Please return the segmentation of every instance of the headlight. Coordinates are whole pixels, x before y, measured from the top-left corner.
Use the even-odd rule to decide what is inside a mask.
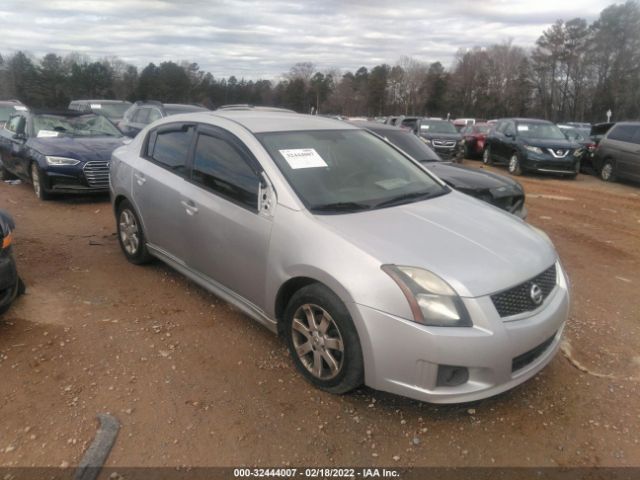
[[[583,147],[576,149],[574,153],[574,156],[581,156],[584,152],[585,151]]]
[[[80,161],[72,158],[53,156],[45,156],[46,160],[49,165],[56,166],[71,166],[76,165],[80,163]]]
[[[543,153],[541,148],[533,146],[528,145],[524,145],[525,149],[533,153],[540,154],[542,154]]]
[[[471,327],[472,323],[468,313],[461,299],[447,283],[435,274],[426,270],[414,267],[390,265],[382,265],[382,270],[390,276],[402,290],[410,305],[414,321],[425,325],[434,326],[459,327]]]
[[[432,141],[429,139],[423,138],[425,137],[420,137],[423,142],[427,145],[430,146],[432,145]]]

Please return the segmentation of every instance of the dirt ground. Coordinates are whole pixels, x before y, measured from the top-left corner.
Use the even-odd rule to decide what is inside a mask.
[[[283,343],[264,328],[159,262],[142,268],[127,263],[116,242],[114,218],[107,198],[66,198],[38,203],[29,185],[0,184],[0,207],[9,211],[16,219],[15,252],[28,290],[0,321],[0,466],[47,466],[76,465],[96,433],[98,412],[112,412],[123,424],[107,466],[278,466],[282,465],[509,466],[640,466],[640,186],[604,183],[595,177],[580,175],[575,181],[531,176],[520,178],[526,189],[530,223],[549,233],[572,280],[572,308],[562,352],[536,378],[509,392],[480,402],[454,406],[434,406],[362,388],[351,395],[336,396],[313,389],[294,370]],[[480,169],[479,162],[465,162]]]

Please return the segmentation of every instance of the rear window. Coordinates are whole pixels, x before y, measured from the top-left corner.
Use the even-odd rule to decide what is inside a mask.
[[[193,127],[190,126],[183,129],[177,130],[161,131],[150,137],[149,153],[148,155],[152,160],[170,170],[182,175],[186,173],[187,159],[193,131]]]
[[[615,125],[610,132],[607,137],[608,139],[627,142],[632,142],[634,137],[640,128],[640,126],[632,125]]]

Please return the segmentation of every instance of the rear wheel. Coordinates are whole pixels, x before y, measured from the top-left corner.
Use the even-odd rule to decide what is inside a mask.
[[[345,393],[361,385],[364,380],[364,368],[361,347],[356,329],[348,311],[340,299],[332,291],[320,284],[311,284],[301,289],[293,295],[285,311],[284,318],[284,329],[287,345],[296,367],[308,381],[320,389],[337,394]]]
[[[612,159],[606,159],[603,164],[600,171],[600,177],[603,181],[612,182],[616,180],[616,173],[615,164]]]
[[[45,191],[44,186],[44,176],[37,163],[33,162],[31,165],[31,176],[32,184],[34,192],[39,200],[45,201],[51,199],[51,194]]]
[[[516,175],[522,175],[522,171],[517,153],[514,152],[510,158],[508,166],[508,170],[511,174]]]
[[[134,264],[145,264],[153,259],[147,248],[146,242],[141,223],[134,209],[128,200],[124,200],[118,205],[117,216],[117,229],[118,239],[122,250],[128,261]]]

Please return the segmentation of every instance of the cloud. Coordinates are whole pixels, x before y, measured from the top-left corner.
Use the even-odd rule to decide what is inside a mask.
[[[3,0],[0,6],[0,19],[3,31],[1,50],[3,54],[24,50],[39,56],[52,52],[62,55],[75,51],[97,58],[114,55],[141,68],[150,62],[189,60],[199,64],[201,69],[212,72],[216,77],[235,75],[247,78],[274,78],[285,72],[296,62],[311,61],[320,69],[336,68],[354,70],[363,65],[369,67],[384,62],[392,64],[402,56],[411,56],[426,62],[440,61],[449,66],[457,50],[512,40],[517,45],[531,48],[541,32],[557,19],[580,17],[592,22],[611,1],[585,0],[578,5],[550,0],[538,0],[533,7],[529,0],[442,1],[334,0],[279,0],[256,2],[244,0],[196,0],[176,1],[154,0],[30,0],[27,5],[21,0]]]

